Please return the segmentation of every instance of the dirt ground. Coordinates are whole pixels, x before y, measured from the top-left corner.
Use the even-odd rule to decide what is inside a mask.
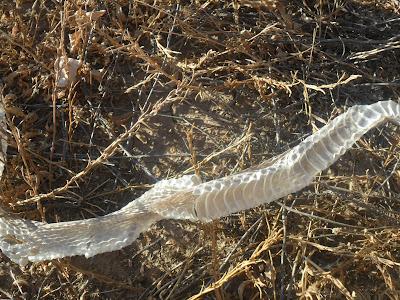
[[[391,99],[398,101],[400,90],[400,4],[399,0],[365,1],[200,1],[114,1],[2,0],[0,5],[0,97],[7,111],[9,145],[6,168],[1,180],[1,206],[28,219],[55,222],[92,218],[118,210],[150,188],[157,180],[198,172],[205,181],[241,171],[289,149],[350,106]],[[21,268],[0,252],[0,299],[370,299],[400,299],[400,209],[399,130],[390,123],[368,133],[334,165],[320,175],[310,187],[280,200],[297,211],[288,211],[274,203],[238,213],[209,224],[164,220],[142,234],[138,240],[124,249],[90,258],[75,257],[34,264]],[[65,85],[60,84],[56,61],[66,57],[80,60],[76,78]]]

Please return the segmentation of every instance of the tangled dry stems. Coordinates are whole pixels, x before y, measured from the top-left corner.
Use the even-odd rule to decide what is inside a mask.
[[[116,210],[148,188],[156,179],[196,172],[207,178],[214,178],[240,171],[286,150],[350,105],[399,98],[399,1],[234,1],[230,4],[208,1],[188,1],[180,3],[119,0],[103,4],[96,1],[3,1],[0,5],[0,48],[1,99],[7,110],[10,146],[6,171],[2,179],[2,204],[27,218],[52,222],[94,217]],[[330,169],[322,174],[309,189],[285,199],[288,209],[273,205],[241,213],[209,225],[163,221],[133,245],[115,253],[100,255],[90,260],[79,258],[32,265],[29,269],[21,270],[2,256],[0,260],[0,291],[2,297],[39,298],[141,298],[244,299],[292,297],[309,298],[365,298],[372,294],[395,299],[399,298],[399,197],[400,185],[398,135],[392,126],[372,132]],[[82,64],[76,81],[66,88],[57,88],[54,61],[63,56],[78,59]],[[103,14],[87,16],[86,12],[103,10]]]

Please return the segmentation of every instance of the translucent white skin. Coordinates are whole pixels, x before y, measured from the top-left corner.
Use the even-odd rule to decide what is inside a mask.
[[[188,175],[176,179],[162,180],[147,192],[118,211],[102,217],[85,220],[49,224],[16,218],[0,209],[0,249],[13,261],[23,265],[30,261],[35,262],[77,255],[93,256],[97,254],[120,249],[131,243],[154,223],[162,219],[187,219],[195,221],[208,221],[273,201],[308,186],[316,175],[331,165],[364,134],[369,130],[386,121],[392,121],[400,126],[400,105],[393,101],[383,101],[370,105],[354,106],[289,151],[251,170],[203,183],[197,175]]]
[[[369,130],[386,121],[392,121],[400,126],[400,105],[393,101],[383,101],[370,105],[359,105],[351,107],[347,112],[339,116],[315,133],[307,138],[298,145],[277,159],[268,167],[249,171],[204,183],[198,186],[193,190],[193,194],[197,196],[194,203],[195,211],[190,219],[196,220],[207,221],[231,214],[238,211],[247,209],[276,200],[289,194],[300,190],[310,184],[316,175],[330,166],[339,158],[362,136]],[[166,217],[174,218],[173,212],[169,214],[162,214]]]

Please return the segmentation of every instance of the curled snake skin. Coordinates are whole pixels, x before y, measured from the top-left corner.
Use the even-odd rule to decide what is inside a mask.
[[[317,174],[330,166],[366,132],[384,122],[391,121],[400,126],[400,105],[393,101],[384,101],[369,105],[358,105],[352,107],[290,150],[266,163],[241,173],[202,183],[197,175],[188,175],[175,179],[163,180],[155,184],[153,188],[118,211],[101,217],[84,220],[48,224],[17,218],[0,209],[0,250],[15,262],[25,266],[29,261],[34,262],[77,255],[93,256],[97,254],[120,249],[131,243],[154,223],[162,219],[186,219],[194,221],[208,221],[276,200],[291,193],[298,191],[310,184]]]

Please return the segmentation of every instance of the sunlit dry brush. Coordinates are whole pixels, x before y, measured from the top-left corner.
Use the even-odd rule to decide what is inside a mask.
[[[151,187],[155,180],[195,173],[208,180],[230,175],[260,163],[298,144],[317,129],[355,104],[369,104],[383,100],[399,100],[399,4],[395,1],[236,1],[229,3],[194,1],[175,3],[152,1],[115,1],[103,3],[96,1],[4,1],[0,2],[0,96],[6,110],[8,143],[7,164],[1,182],[2,206],[26,219],[53,222],[87,219],[116,211]],[[235,214],[206,227],[197,223],[163,221],[141,235],[138,241],[122,250],[86,259],[81,257],[36,264],[22,270],[0,254],[0,295],[6,298],[149,298],[262,298],[299,297],[303,298],[366,297],[373,294],[394,299],[399,296],[398,214],[399,210],[398,133],[394,126],[388,125],[367,134],[331,168],[319,175],[310,188],[281,200],[288,208],[274,204]]]

